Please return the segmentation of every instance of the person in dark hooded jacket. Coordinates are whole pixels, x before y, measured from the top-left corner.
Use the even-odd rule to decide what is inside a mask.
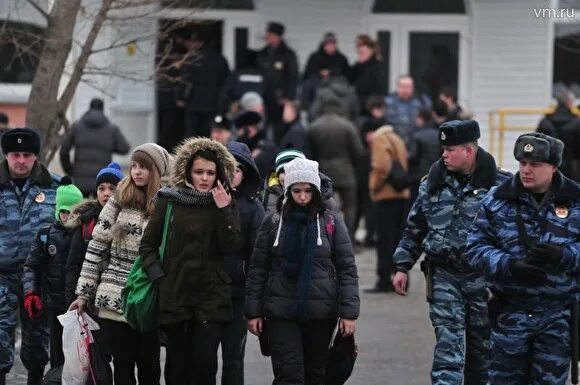
[[[545,116],[540,122],[538,126],[537,131],[561,140],[566,144],[560,169],[564,175],[576,181],[580,181],[580,118],[573,113],[574,102],[573,95],[567,90],[563,88],[557,91],[556,98],[558,103],[554,112]]]
[[[284,165],[286,171],[284,200],[278,212],[268,214],[260,227],[251,260],[246,287],[246,303],[245,312],[250,332],[256,335],[266,333],[269,342],[274,376],[274,384],[323,384],[328,356],[328,347],[338,316],[340,333],[346,337],[355,333],[355,322],[359,314],[358,276],[352,247],[345,224],[339,216],[326,210],[321,195],[321,182],[318,172],[318,162],[297,158]]]
[[[228,151],[233,155],[237,163],[232,182],[233,194],[236,200],[240,221],[240,226],[242,241],[241,247],[236,253],[226,256],[229,274],[232,279],[232,290],[233,320],[226,329],[221,341],[222,351],[222,385],[244,385],[244,358],[247,332],[244,314],[244,306],[246,275],[246,271],[253,249],[258,229],[265,214],[264,209],[258,198],[258,192],[260,188],[260,177],[259,172],[248,148],[245,144],[237,142],[229,142],[227,146]]]
[[[65,302],[65,280],[64,269],[73,231],[66,227],[71,208],[83,199],[82,193],[72,182],[69,177],[63,177],[61,184],[56,193],[56,207],[55,214],[56,220],[50,226],[39,229],[32,243],[30,254],[25,263],[22,281],[25,295],[24,307],[30,319],[34,319],[41,315],[44,307],[47,313],[47,317],[50,330],[50,363],[53,368],[64,364],[64,356],[62,348],[62,336],[63,328],[56,316],[66,312],[67,306]]]
[[[227,273],[226,256],[239,251],[241,243],[240,224],[236,204],[229,187],[235,171],[236,161],[221,143],[205,138],[192,138],[182,143],[175,151],[174,164],[171,173],[171,187],[163,187],[158,192],[154,211],[140,241],[139,254],[149,277],[157,286],[159,298],[158,317],[161,329],[166,334],[167,369],[166,380],[172,384],[188,384],[194,382],[200,385],[214,385],[217,369],[217,351],[227,325],[232,319],[231,276]],[[167,242],[162,262],[159,251],[163,236],[166,211],[169,202],[174,202],[168,229]]]
[[[285,164],[296,158],[306,159],[305,155],[300,150],[289,148],[279,152],[276,156],[275,163],[275,168],[269,172],[264,181],[264,190],[262,202],[266,212],[276,212],[278,205],[284,194],[284,185],[285,175],[284,164]],[[329,177],[322,173],[318,173],[321,179],[321,187],[322,197],[326,205],[327,209],[338,212],[339,208],[334,196],[333,182]]]
[[[99,214],[109,199],[115,192],[117,184],[122,180],[124,176],[119,163],[112,162],[98,172],[96,179],[96,200],[86,200],[73,207],[67,223],[67,227],[73,229],[73,233],[65,267],[66,276],[65,285],[65,301],[68,307],[76,298],[75,291],[88,245],[92,237],[92,232],[97,222]]]
[[[62,142],[60,153],[61,164],[66,174],[72,176],[74,182],[83,193],[85,197],[94,194],[94,183],[96,175],[103,166],[111,162],[113,154],[127,155],[131,147],[118,127],[109,121],[103,112],[104,105],[102,99],[93,99],[90,103],[90,107],[80,120],[74,123]],[[70,152],[73,147],[75,149],[74,164],[70,160]]]

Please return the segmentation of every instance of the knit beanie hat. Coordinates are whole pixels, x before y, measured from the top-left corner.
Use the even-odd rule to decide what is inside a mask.
[[[252,91],[243,94],[240,100],[240,107],[244,110],[251,110],[264,103],[262,96],[256,92]]]
[[[156,167],[161,177],[169,173],[170,169],[170,156],[168,152],[162,147],[155,143],[146,143],[136,147],[133,151],[132,154],[139,151],[144,153],[148,155],[152,160]]]
[[[321,179],[318,170],[318,162],[307,159],[295,158],[295,159],[285,164],[284,168],[286,173],[285,182],[285,190],[283,204],[284,207],[288,199],[290,188],[293,184],[300,183],[308,183],[316,187],[319,192],[321,191]],[[273,246],[277,247],[279,243],[279,238],[281,231],[283,219],[281,215],[275,240]],[[317,213],[317,229],[318,233],[317,240],[317,245],[321,246],[322,244],[319,215]]]
[[[275,170],[276,174],[280,173],[284,167],[285,164],[291,161],[296,158],[306,159],[304,153],[299,150],[295,149],[287,149],[280,151],[277,155],[275,159]]]
[[[121,170],[121,166],[116,162],[112,162],[104,168],[99,171],[96,177],[96,184],[97,188],[101,183],[110,183],[116,186],[124,176]]]
[[[60,220],[59,214],[61,210],[65,210],[70,211],[71,207],[83,200],[83,195],[81,191],[74,185],[69,177],[65,176],[61,178],[61,186],[57,188],[56,193],[56,205],[55,216],[57,220]]]

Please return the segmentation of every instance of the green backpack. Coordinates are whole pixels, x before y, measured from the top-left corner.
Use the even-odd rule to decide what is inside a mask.
[[[121,293],[124,316],[131,327],[140,332],[146,332],[155,330],[158,326],[157,317],[158,309],[157,305],[158,301],[158,291],[156,285],[150,280],[142,263],[142,258],[138,257],[135,261],[133,266],[128,276],[126,284]],[[172,214],[173,201],[169,200],[167,204],[164,221],[162,240],[159,250],[161,262],[163,261],[166,245],[169,222]]]

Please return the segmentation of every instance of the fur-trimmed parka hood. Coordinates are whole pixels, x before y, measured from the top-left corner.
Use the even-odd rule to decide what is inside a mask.
[[[185,186],[187,180],[186,177],[187,170],[186,169],[188,163],[195,153],[201,150],[207,150],[215,153],[223,168],[228,184],[230,184],[235,171],[236,161],[233,155],[220,143],[211,139],[198,137],[188,139],[181,143],[174,151],[174,166],[171,171],[171,181],[173,186],[180,187]]]
[[[93,199],[86,199],[72,207],[71,212],[68,219],[66,223],[66,228],[75,228],[88,221],[99,214],[102,208],[98,201]]]

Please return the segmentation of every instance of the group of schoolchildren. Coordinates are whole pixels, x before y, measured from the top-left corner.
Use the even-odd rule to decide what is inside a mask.
[[[352,246],[342,219],[333,213],[332,182],[319,173],[317,163],[309,160],[299,150],[287,149],[278,154],[273,170],[264,184],[247,145],[230,141],[226,146],[208,138],[190,138],[181,143],[172,155],[155,143],[144,143],[132,150],[129,176],[124,176],[119,164],[113,162],[101,170],[96,177],[95,200],[84,200],[80,190],[65,176],[56,192],[55,222],[38,230],[24,268],[24,308],[31,319],[45,311],[50,329],[50,363],[53,368],[63,365],[62,327],[56,317],[68,310],[87,311],[98,320],[101,330],[97,339],[113,362],[115,384],[160,384],[160,345],[166,347],[165,380],[167,384],[195,383],[216,384],[218,346],[222,347],[222,384],[244,384],[244,358],[247,330],[270,339],[275,380],[282,384],[324,379],[329,342],[335,323],[345,337],[353,335],[359,310],[358,279]],[[123,315],[122,292],[134,262],[139,257],[159,293],[159,330],[143,333],[130,327]],[[165,255],[160,255],[159,246],[166,235]],[[287,340],[288,333],[295,333],[298,339]],[[164,218],[170,214],[169,226]],[[293,350],[291,357],[283,352]]]

